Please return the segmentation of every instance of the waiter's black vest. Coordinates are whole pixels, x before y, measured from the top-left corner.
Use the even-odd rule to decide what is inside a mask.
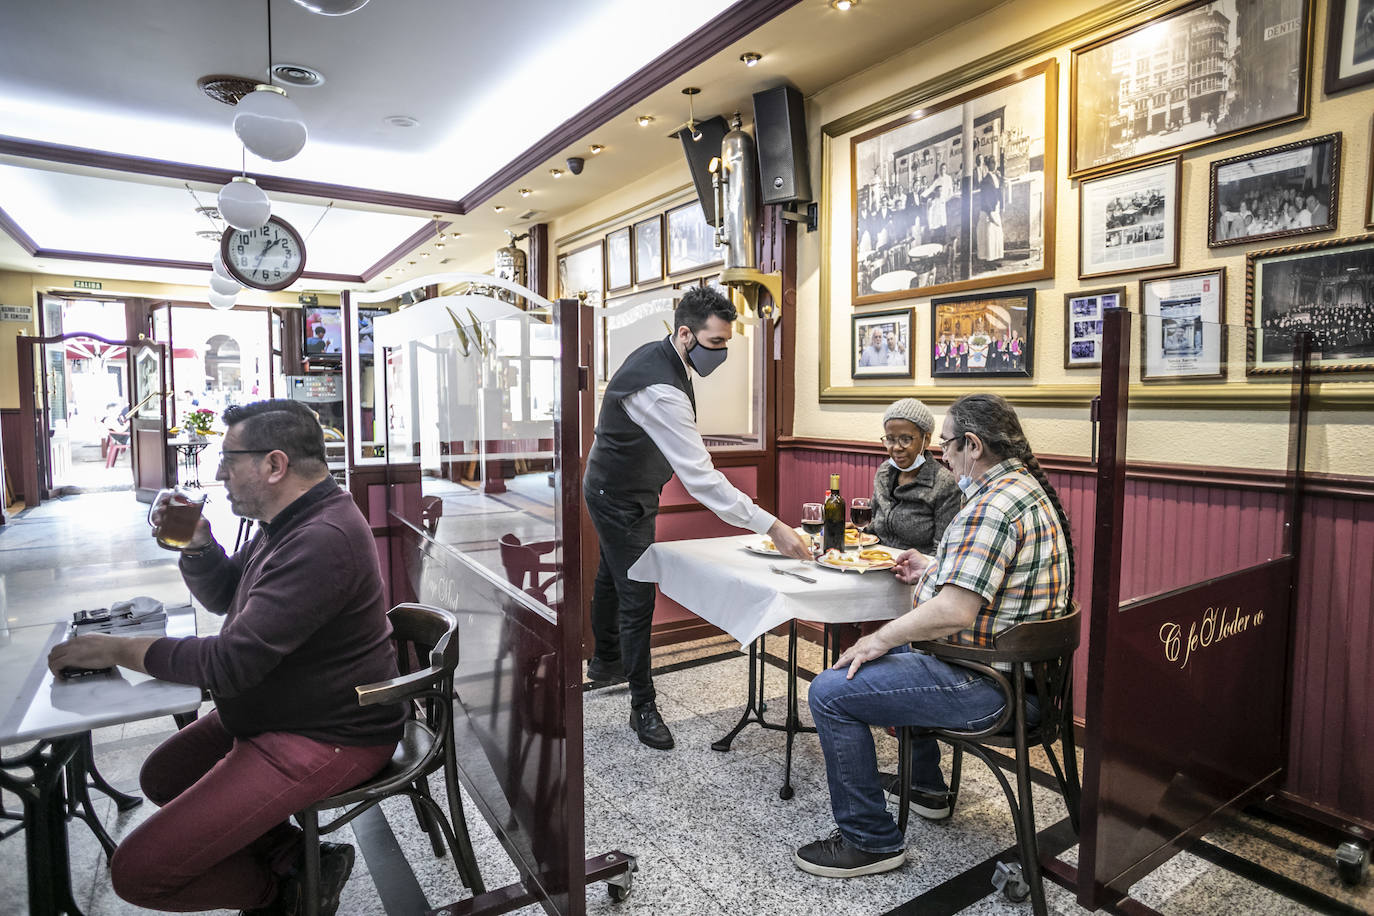
[[[612,377],[605,392],[584,479],[584,487],[607,490],[621,496],[635,498],[655,506],[662,488],[673,475],[671,465],[645,431],[629,417],[622,403],[623,399],[652,385],[667,384],[682,390],[687,396],[695,414],[694,391],[685,367],[668,336],[659,341],[643,345],[630,354]]]

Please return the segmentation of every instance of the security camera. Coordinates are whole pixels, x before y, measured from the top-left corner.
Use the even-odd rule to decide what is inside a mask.
[[[566,161],[567,169],[574,175],[578,175],[583,171],[585,160],[580,157],[569,157]]]

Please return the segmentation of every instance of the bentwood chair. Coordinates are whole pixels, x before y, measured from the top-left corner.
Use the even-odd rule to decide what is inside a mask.
[[[1012,811],[1021,863],[1019,879],[1014,870],[1002,888],[1008,899],[1018,902],[1030,895],[1035,916],[1046,916],[1046,909],[1033,806],[1029,747],[1038,743],[1044,749],[1064,798],[1074,833],[1078,831],[1081,790],[1072,727],[1072,672],[1074,652],[1080,641],[1080,614],[1076,604],[1067,615],[1052,619],[1019,623],[995,635],[987,647],[941,640],[917,643],[914,648],[991,679],[1007,696],[1007,706],[997,720],[984,729],[971,731],[906,727],[900,729],[899,775],[900,794],[898,828],[905,833],[910,801],[910,748],[913,735],[935,737],[951,745],[954,750],[949,798],[951,809],[957,799],[963,750],[969,751],[986,763],[1000,783]],[[1016,792],[988,748],[1014,749]],[[1030,688],[1039,700],[1040,720],[1034,727],[1027,725],[1024,702]],[[1061,741],[1062,767],[1052,745]]]
[[[562,575],[561,565],[556,562],[546,562],[542,557],[553,552],[560,544],[556,541],[523,543],[516,535],[509,533],[502,536],[499,542],[500,554],[508,580],[518,588],[545,602],[549,602],[548,591]]]
[[[418,604],[400,604],[389,612],[402,674],[395,679],[356,687],[360,706],[405,703],[410,713],[402,740],[388,765],[370,780],[350,790],[322,800],[296,814],[304,832],[305,860],[304,891],[307,916],[318,916],[320,871],[319,837],[341,827],[386,798],[403,794],[410,798],[423,829],[428,834],[437,857],[444,855],[444,841],[452,852],[460,880],[476,895],[485,891],[472,849],[458,786],[453,725],[454,673],[459,660],[458,619],[448,611]],[[429,792],[427,776],[443,769],[451,822]],[[321,824],[320,812],[345,809]],[[410,671],[412,656],[423,666]]]

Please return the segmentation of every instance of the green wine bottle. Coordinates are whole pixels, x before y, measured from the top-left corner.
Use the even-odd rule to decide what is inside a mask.
[[[843,551],[845,544],[846,505],[840,494],[840,475],[831,473],[829,492],[823,504],[823,551],[834,549]]]

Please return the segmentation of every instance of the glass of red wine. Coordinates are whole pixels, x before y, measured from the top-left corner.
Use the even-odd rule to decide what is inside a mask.
[[[850,518],[852,522],[862,535],[871,523],[872,517],[872,510],[871,499],[867,497],[856,497],[851,500],[850,511]]]
[[[816,537],[821,534],[823,525],[823,507],[821,503],[803,503],[801,514],[801,526],[810,538],[812,551],[815,553]]]

